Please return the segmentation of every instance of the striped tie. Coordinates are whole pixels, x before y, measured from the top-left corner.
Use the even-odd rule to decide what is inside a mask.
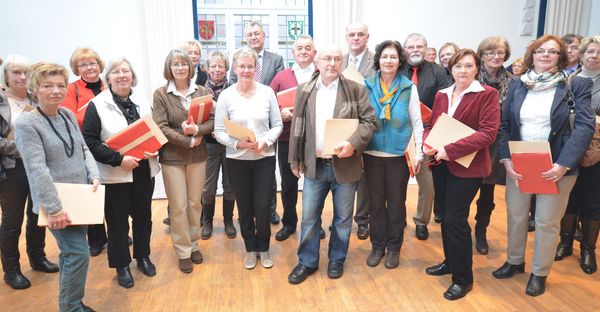
[[[262,68],[261,61],[262,56],[259,55],[257,61],[256,68],[255,72],[253,76],[253,80],[260,83],[261,81]]]

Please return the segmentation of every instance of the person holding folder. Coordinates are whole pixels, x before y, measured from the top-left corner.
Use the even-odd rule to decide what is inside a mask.
[[[32,66],[28,82],[28,88],[39,105],[35,110],[24,112],[17,118],[15,128],[15,143],[23,161],[29,182],[34,213],[39,214],[41,209],[45,210],[48,216],[48,228],[55,238],[60,252],[59,257],[60,283],[58,300],[60,311],[85,311],[91,309],[83,304],[84,293],[89,261],[89,250],[86,237],[87,225],[71,225],[71,220],[68,214],[63,208],[54,183],[94,184],[89,187],[95,191],[100,184],[100,175],[95,162],[81,134],[74,114],[67,109],[59,107],[66,95],[69,75],[63,66],[50,63],[37,63]]]
[[[153,108],[153,118],[169,142],[163,146],[159,159],[162,166],[165,189],[169,202],[170,231],[175,251],[179,259],[178,266],[183,273],[192,273],[194,264],[199,264],[204,261],[198,245],[201,234],[200,220],[202,209],[201,199],[206,172],[206,161],[208,157],[207,147],[203,136],[212,132],[214,125],[213,114],[210,114],[207,121],[196,124],[188,118],[192,99],[200,97],[208,94],[205,88],[197,85],[191,80],[194,76],[194,66],[189,56],[183,51],[175,49],[170,51],[165,61],[163,74],[168,83],[154,91]]]
[[[566,45],[557,36],[545,35],[529,45],[525,55],[525,64],[531,69],[519,78],[511,82],[503,109],[499,143],[499,158],[506,168],[506,204],[508,211],[508,242],[507,261],[492,274],[499,279],[511,278],[515,273],[523,273],[525,265],[525,249],[527,241],[527,231],[528,215],[532,194],[521,193],[517,182],[523,178],[513,167],[508,141],[549,141],[553,164],[550,170],[541,173],[542,177],[557,184],[559,194],[536,194],[535,229],[535,242],[532,271],[526,289],[526,295],[535,296],[544,294],[546,279],[550,272],[558,237],[560,221],[564,214],[570,192],[574,185],[579,171],[579,162],[590,141],[594,131],[595,120],[590,105],[591,79],[574,77],[570,86],[566,85],[567,75],[564,69],[568,62]],[[574,107],[574,120],[571,126],[569,105]]]
[[[246,252],[244,263],[245,269],[252,269],[256,266],[258,257],[265,268],[273,267],[272,257],[269,251],[271,234],[269,221],[271,217],[270,207],[275,166],[275,150],[273,145],[281,133],[283,126],[276,97],[272,89],[254,80],[257,68],[258,55],[255,51],[249,48],[240,48],[234,53],[232,67],[237,77],[237,83],[222,91],[219,97],[215,114],[215,134],[217,141],[227,147],[226,155],[230,181],[237,201],[240,229],[244,241]],[[251,130],[255,133],[256,140],[245,138],[234,138],[227,133],[224,122],[226,118],[232,122]]]
[[[96,162],[105,185],[105,217],[107,226],[108,242],[108,267],[116,269],[118,284],[126,289],[134,286],[134,281],[129,268],[131,257],[128,243],[129,219],[131,215],[133,238],[133,256],[136,260],[138,268],[147,276],[155,276],[156,269],[150,258],[150,239],[152,227],[151,214],[151,204],[154,187],[154,177],[160,170],[156,159],[157,153],[144,153],[143,159],[123,155],[107,146],[106,141],[139,119],[151,113],[151,105],[143,96],[131,88],[137,83],[136,74],[128,59],[122,57],[114,59],[108,64],[105,79],[109,87],[92,99],[88,104],[82,128],[84,138]]]
[[[370,235],[372,250],[366,261],[368,266],[373,267],[377,266],[386,254],[385,267],[389,269],[396,268],[399,264],[399,255],[403,240],[406,223],[406,200],[407,186],[410,175],[406,157],[404,155],[411,137],[415,137],[417,156],[413,159],[415,171],[419,172],[422,159],[422,138],[423,130],[417,88],[408,78],[398,72],[398,68],[407,61],[402,47],[398,41],[387,40],[376,46],[374,69],[378,72],[364,81],[369,94],[370,102],[378,119],[379,127],[363,153],[364,168],[370,200]]]
[[[481,64],[479,57],[470,49],[460,49],[450,60],[449,69],[452,73],[455,83],[451,86],[438,92],[435,97],[431,121],[424,131],[424,141],[435,125],[438,118],[444,113],[476,131],[475,132],[455,142],[436,149],[424,147],[424,153],[432,157],[432,172],[435,190],[436,201],[442,204],[441,208],[442,217],[441,228],[444,254],[445,258],[443,262],[425,269],[427,274],[438,276],[452,273],[452,284],[444,294],[444,299],[455,300],[463,297],[473,288],[472,253],[471,229],[468,222],[469,209],[483,178],[491,173],[491,162],[488,148],[495,140],[499,125],[500,115],[498,92],[493,88],[482,84],[476,80]],[[476,153],[471,163],[466,167],[458,163],[458,159],[472,153]]]

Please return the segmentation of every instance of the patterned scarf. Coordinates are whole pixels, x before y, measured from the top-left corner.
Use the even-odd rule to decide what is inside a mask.
[[[563,70],[560,70],[556,67],[548,71],[538,74],[532,69],[528,70],[525,74],[522,75],[520,79],[525,85],[528,90],[537,91],[541,91],[556,87],[558,85],[565,82],[568,76]]]
[[[501,106],[504,101],[507,95],[508,88],[510,83],[510,81],[513,75],[509,72],[503,67],[500,67],[497,73],[497,77],[495,78],[493,77],[486,71],[485,66],[481,66],[480,73],[480,77],[479,81],[482,83],[494,88],[499,92],[499,99]]]
[[[221,83],[216,83],[209,77],[205,83],[205,87],[208,93],[212,95],[215,101],[219,99],[218,98],[221,92],[229,86],[226,76],[224,79]]]
[[[390,120],[391,116],[391,111],[390,109],[391,105],[391,101],[395,93],[398,89],[398,83],[396,79],[394,79],[392,83],[393,88],[390,92],[384,82],[383,78],[380,78],[380,83],[381,89],[383,93],[380,97],[379,99],[379,103],[383,106],[384,106],[383,112],[384,114],[383,119]]]

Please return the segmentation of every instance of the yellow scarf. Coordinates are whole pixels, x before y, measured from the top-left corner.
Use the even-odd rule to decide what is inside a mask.
[[[384,108],[384,118],[388,120],[390,120],[391,116],[391,109],[390,111],[391,103],[391,99],[394,95],[398,88],[398,85],[395,86],[393,90],[389,91],[387,86],[386,86],[384,81],[383,78],[380,78],[380,84],[383,92],[383,96],[379,100],[380,104],[385,105]]]

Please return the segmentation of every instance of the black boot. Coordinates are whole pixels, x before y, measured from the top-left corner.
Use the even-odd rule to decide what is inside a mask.
[[[476,249],[479,254],[483,255],[487,255],[489,251],[489,247],[487,241],[486,234],[487,228],[482,226],[478,223],[477,223],[475,227],[475,233]]]
[[[537,296],[542,295],[545,291],[545,285],[547,277],[548,276],[538,276],[532,273],[531,273],[526,289],[526,294],[530,296]]]
[[[235,238],[237,234],[237,232],[232,220],[234,207],[234,201],[224,199],[223,202],[223,208],[224,224],[225,232],[228,238]]]
[[[201,225],[202,223],[201,238],[204,240],[208,239],[212,236],[213,226],[213,220],[215,208],[215,203],[211,203],[213,204],[202,204]]]
[[[556,261],[559,261],[568,256],[572,255],[573,250],[572,248],[577,217],[577,214],[572,214],[566,213],[561,220],[560,241],[557,247],[555,258]]]
[[[588,274],[591,274],[597,271],[597,265],[595,255],[595,244],[597,240],[600,228],[600,221],[586,219],[582,219],[582,226],[583,238],[581,242],[581,261],[580,265],[583,271]]]

